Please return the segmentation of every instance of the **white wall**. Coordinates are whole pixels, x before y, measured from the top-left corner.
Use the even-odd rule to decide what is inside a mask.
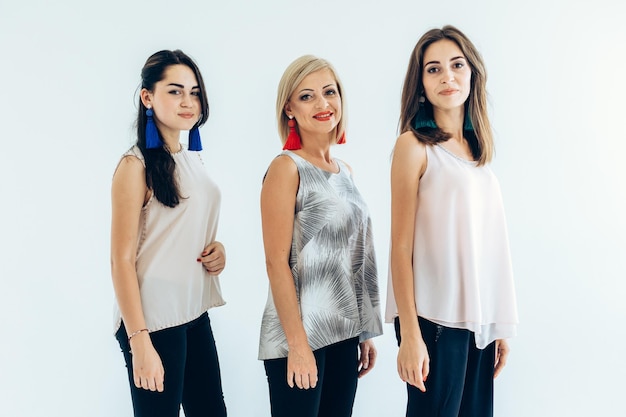
[[[401,85],[411,49],[423,31],[451,22],[467,33],[484,55],[490,77],[488,83],[497,142],[495,168],[501,180],[509,222],[521,322],[508,367],[496,383],[496,416],[614,416],[625,387],[626,297],[626,136],[624,129],[626,86],[624,80],[626,35],[618,1],[532,0],[512,2],[482,0],[437,2],[403,1],[325,1],[105,1],[94,4],[79,0],[0,0],[0,137],[4,154],[0,166],[0,282],[0,403],[2,416],[130,416],[131,410],[123,360],[111,331],[113,295],[109,272],[110,180],[118,157],[133,141],[134,94],[145,58],[159,49],[181,48],[197,60],[207,83],[212,115],[202,131],[208,170],[222,187],[223,203],[219,236],[228,250],[228,266],[221,279],[228,305],[210,312],[221,359],[226,401],[231,416],[270,416],[263,364],[256,360],[258,329],[267,289],[262,248],[258,202],[261,178],[272,157],[280,151],[274,120],[275,89],[283,70],[295,57],[312,52],[333,62],[345,84],[349,118],[348,145],[332,149],[353,166],[359,187],[370,205],[374,224],[383,298],[385,293],[389,228],[389,157],[396,133]],[[385,325],[386,334],[376,340],[380,355],[376,369],[359,384],[354,416],[403,416],[405,390],[395,371],[396,349],[392,325]]]

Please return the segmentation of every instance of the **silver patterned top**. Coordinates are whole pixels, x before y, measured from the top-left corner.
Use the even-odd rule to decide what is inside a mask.
[[[358,336],[361,341],[383,334],[377,278],[377,270],[370,216],[367,207],[353,181],[349,170],[343,162],[339,161],[339,172],[335,174],[322,170],[289,150],[282,153],[295,161],[299,175],[299,184],[296,200],[292,245],[289,262],[294,281],[302,319],[310,347],[314,350]],[[270,291],[269,292],[261,327],[259,354],[261,360],[287,357],[288,345]]]

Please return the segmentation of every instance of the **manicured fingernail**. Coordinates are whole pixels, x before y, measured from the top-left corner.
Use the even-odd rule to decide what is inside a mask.
[[[201,262],[201,259],[199,258],[197,258],[197,262]]]

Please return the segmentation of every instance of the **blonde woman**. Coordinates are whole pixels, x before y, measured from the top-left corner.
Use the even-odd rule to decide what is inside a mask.
[[[285,150],[271,162],[262,186],[261,203],[263,235],[270,291],[262,323],[259,356],[264,361],[269,387],[272,416],[326,417],[331,416],[346,417],[351,415],[358,379],[373,369],[377,353],[371,338],[382,333],[375,257],[370,219],[367,207],[354,183],[350,166],[331,155],[331,146],[345,141],[343,89],[334,69],[327,61],[311,56],[304,56],[294,61],[286,70],[278,87],[277,114],[279,131]]]

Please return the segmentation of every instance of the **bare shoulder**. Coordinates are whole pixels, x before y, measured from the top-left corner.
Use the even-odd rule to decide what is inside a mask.
[[[127,155],[121,159],[116,169],[113,177],[112,192],[114,197],[125,199],[127,198],[144,200],[147,192],[147,186],[145,178],[145,169],[142,161],[134,155]]]
[[[401,134],[396,140],[394,150],[397,150],[417,152],[424,151],[426,146],[423,142],[419,141],[413,132],[408,131]]]
[[[145,168],[142,161],[136,156],[132,155],[124,155],[120,160],[115,170],[114,174],[114,178],[118,176],[136,175],[139,174],[143,175]]]
[[[348,164],[345,160],[337,158],[334,159],[339,162],[345,166],[348,170],[351,175],[355,174],[354,173],[353,169],[350,164]]]
[[[135,260],[137,236],[141,210],[148,200],[149,192],[146,185],[144,165],[140,159],[132,154],[122,157],[114,173],[111,190],[111,204],[112,208],[111,219],[111,238],[112,258]]]
[[[270,181],[281,180],[283,181],[289,178],[298,178],[298,170],[296,165],[294,161],[289,156],[285,155],[280,155],[275,158],[271,162],[267,171],[264,182]]]
[[[264,178],[261,193],[261,200],[262,212],[267,211],[275,212],[290,206],[289,210],[293,213],[293,206],[299,185],[299,176],[296,164],[288,155],[280,155],[272,160]]]
[[[397,139],[394,147],[393,154],[392,165],[403,171],[415,171],[421,176],[425,170],[427,161],[426,152],[426,147],[427,145],[417,139],[413,132],[408,131],[401,134]]]

